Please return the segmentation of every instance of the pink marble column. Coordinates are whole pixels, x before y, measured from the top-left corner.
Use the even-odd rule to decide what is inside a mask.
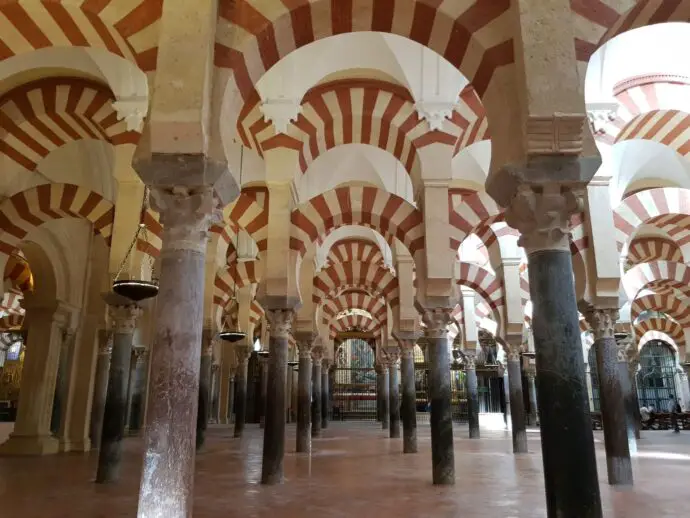
[[[151,353],[150,384],[146,425],[144,462],[139,499],[138,518],[185,518],[192,515],[196,425],[198,405],[201,344],[202,336],[205,258],[209,227],[219,214],[219,204],[211,187],[185,188],[158,188],[152,188],[152,200],[155,209],[159,211],[164,229],[162,249],[160,255],[160,278],[155,320],[157,326]],[[185,164],[184,157],[179,157],[180,163]]]

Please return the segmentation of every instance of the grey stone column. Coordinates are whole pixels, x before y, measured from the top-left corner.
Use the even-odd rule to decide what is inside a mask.
[[[627,433],[627,420],[625,398],[626,394],[623,389],[623,382],[618,367],[617,346],[614,334],[614,326],[619,317],[617,308],[610,308],[602,309],[590,307],[585,312],[585,316],[592,328],[597,366],[597,371],[599,375],[601,409],[607,462],[608,481],[610,485],[633,485],[633,477]],[[626,362],[627,358],[624,350],[621,350],[622,361]]]
[[[70,374],[74,346],[75,330],[71,329],[64,329],[63,332],[59,355],[56,383],[54,394],[50,428],[52,434],[57,437],[60,433],[67,408],[68,389],[70,380]],[[61,441],[65,439],[65,437],[61,437]]]
[[[388,358],[389,374],[389,395],[390,401],[389,405],[390,411],[389,438],[400,438],[401,433],[400,426],[401,417],[400,408],[400,402],[399,375],[398,364],[400,356],[400,349],[396,346],[394,347],[389,347],[386,353]]]
[[[113,327],[113,342],[101,437],[96,478],[95,483],[107,483],[116,481],[119,477],[119,470],[121,461],[122,441],[124,433],[127,408],[127,390],[129,379],[133,334],[136,327],[136,322],[142,311],[135,303],[131,302],[126,305],[109,305],[109,312],[111,323]],[[117,297],[114,293],[108,296]]]
[[[196,450],[202,448],[205,443],[206,432],[210,413],[211,379],[213,359],[213,343],[214,333],[209,327],[202,330],[202,342],[200,362],[199,377],[198,405],[196,425]]]
[[[311,393],[312,371],[312,358],[311,353],[315,334],[310,332],[300,332],[295,335],[299,353],[298,388],[297,411],[296,450],[299,453],[311,453]]]
[[[476,351],[473,349],[466,349],[464,356],[464,367],[466,383],[468,413],[469,437],[475,439],[480,438],[479,415],[478,381],[476,371]]]
[[[98,335],[98,350],[91,415],[90,426],[90,432],[91,444],[93,449],[98,449],[100,445],[108,381],[110,364],[110,359],[112,348],[112,333],[107,330],[99,330]]]
[[[621,333],[614,334],[617,349],[616,355],[618,375],[621,381],[621,389],[624,401],[626,418],[626,432],[630,454],[635,454],[637,451],[636,423],[637,419],[635,408],[640,409],[637,405],[637,397],[633,390],[633,384],[630,375],[628,360],[630,354],[635,348],[627,334]]]
[[[218,424],[220,422],[219,415],[220,383],[220,364],[214,363],[211,368],[211,392],[210,411],[209,422]]]
[[[513,344],[506,344],[504,347],[506,352],[508,381],[508,388],[510,411],[510,416],[512,427],[513,453],[527,453],[526,417],[525,412],[523,394],[520,360],[520,346]]]
[[[129,400],[128,405],[129,409],[128,416],[128,429],[130,435],[137,435],[141,432],[141,427],[144,415],[144,409],[146,394],[146,390],[148,367],[148,351],[144,346],[134,347],[133,354],[133,359],[134,367],[130,379]]]
[[[159,257],[160,270],[159,287],[154,320],[156,326],[150,359],[150,379],[146,417],[143,469],[139,496],[138,517],[163,516],[170,518],[192,515],[196,427],[199,393],[200,358],[204,320],[204,277],[209,226],[221,217],[220,207],[229,202],[232,180],[226,180],[227,168],[199,155],[155,155],[135,161],[135,166],[144,181],[158,182],[151,192],[152,207],[159,212],[163,228],[162,247]],[[185,186],[168,186],[179,179],[185,179]],[[217,182],[214,188],[200,185],[204,182]]]
[[[627,350],[627,354],[629,378],[631,386],[631,393],[629,403],[629,408],[628,413],[632,416],[634,427],[636,440],[640,440],[641,424],[641,420],[640,407],[638,397],[637,374],[639,367],[639,352],[636,348],[633,342]]]
[[[323,350],[321,346],[317,346],[312,349],[312,396],[311,403],[312,415],[311,428],[312,437],[319,437],[321,434],[322,388],[321,384],[322,378],[321,372],[322,368]]]
[[[267,398],[269,363],[269,355],[259,355],[260,373],[260,424],[261,429],[265,428],[265,419],[267,411]]]
[[[376,381],[376,415],[377,421],[381,422],[383,418],[383,366],[379,363],[375,363]]]
[[[283,479],[283,465],[285,446],[285,401],[287,366],[288,342],[294,316],[294,310],[296,303],[283,299],[279,310],[270,297],[263,301],[262,305],[266,310],[266,317],[270,324],[270,348],[266,416],[264,436],[261,483],[267,485],[281,483]]]
[[[236,345],[235,348],[238,364],[236,369],[235,382],[235,412],[234,437],[238,438],[242,437],[246,422],[248,362],[251,354],[251,347],[248,345]]]
[[[451,307],[443,307],[426,309],[416,304],[426,326],[425,332],[428,342],[429,368],[430,372],[429,381],[430,388],[431,410],[430,422],[431,427],[432,465],[432,479],[434,485],[455,485],[455,473],[451,402],[450,357],[449,342],[447,335],[447,326],[450,322]]]
[[[569,237],[571,215],[583,209],[578,189],[583,189],[600,164],[573,156],[540,156],[531,158],[527,165],[499,170],[487,184],[488,192],[503,204],[509,206],[506,212],[506,223],[522,232],[518,244],[527,251],[531,300],[533,304],[532,322],[536,356],[537,384],[545,483],[547,516],[551,518],[602,518],[602,510],[580,334]],[[569,133],[554,134],[559,146]],[[567,179],[567,184],[556,184],[557,180]]]
[[[399,343],[401,352],[401,376],[402,392],[401,413],[403,429],[403,453],[417,453],[418,449],[417,438],[416,401],[415,371],[414,364],[414,349],[417,338],[413,335],[406,336],[399,334],[395,336]]]
[[[536,392],[536,372],[529,370],[527,373],[528,382],[528,386],[530,406],[530,413],[529,415],[530,425],[535,426],[538,424],[538,408]]]
[[[381,407],[382,417],[381,421],[383,430],[389,430],[390,426],[390,395],[389,366],[384,359],[381,363],[382,374],[381,389]]]
[[[233,419],[233,415],[236,409],[235,400],[236,396],[235,391],[235,382],[236,376],[231,374],[229,378],[228,389],[228,395],[227,406],[228,404],[227,413],[227,423],[225,424],[230,424],[231,420]]]
[[[330,404],[330,367],[332,362],[330,359],[324,358],[322,361],[322,370],[321,393],[321,428],[324,429],[328,427],[328,419]]]
[[[285,416],[287,424],[291,423],[291,408],[293,384],[293,369],[289,362],[287,367],[286,382],[286,416]]]

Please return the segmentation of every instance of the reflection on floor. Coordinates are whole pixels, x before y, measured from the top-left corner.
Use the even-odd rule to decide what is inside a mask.
[[[538,432],[530,433],[530,454],[513,457],[508,432],[484,430],[482,440],[469,441],[465,428],[455,429],[457,486],[440,488],[431,486],[430,443],[428,425],[420,425],[420,454],[403,455],[401,441],[388,439],[376,423],[332,423],[321,438],[314,441],[312,458],[294,454],[294,425],[289,426],[285,464],[286,482],[281,486],[265,487],[258,484],[261,460],[262,434],[256,425],[250,425],[243,441],[233,439],[228,427],[211,427],[205,450],[197,456],[194,518],[236,516],[244,518],[332,518],[420,518],[473,517],[532,518],[545,516],[542,471]],[[108,518],[136,516],[141,457],[141,439],[127,439],[122,482],[106,487],[93,485],[96,455],[63,455],[45,458],[0,458],[0,516],[29,518]],[[674,517],[685,516],[687,509],[687,482],[690,478],[690,433],[650,432],[643,435],[634,464],[636,483],[634,490],[614,491],[607,486],[602,434],[596,434],[600,477],[605,516],[625,518]]]

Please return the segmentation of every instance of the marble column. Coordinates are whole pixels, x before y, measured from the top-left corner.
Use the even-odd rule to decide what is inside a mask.
[[[100,330],[98,333],[98,351],[92,404],[90,428],[90,436],[92,448],[97,450],[100,446],[100,443],[108,382],[108,378],[110,365],[110,359],[112,348],[112,333],[108,330]]]
[[[252,350],[249,345],[236,345],[235,350],[238,363],[236,370],[235,381],[235,412],[234,437],[238,438],[242,437],[246,421],[247,399],[247,387],[248,363]]]
[[[389,438],[400,438],[401,433],[400,426],[401,417],[400,408],[400,388],[399,390],[400,381],[398,365],[400,357],[400,352],[398,347],[390,347],[387,352],[389,365],[389,378],[390,388],[389,386],[390,410]]]
[[[270,326],[270,335],[269,344],[270,348],[267,397],[266,414],[263,448],[261,483],[267,485],[281,483],[283,479],[283,465],[285,446],[285,400],[288,346],[288,342],[294,316],[295,303],[282,304],[280,308],[275,308],[269,296],[262,305],[266,310],[266,316]]]
[[[132,352],[132,342],[137,320],[142,313],[141,308],[132,302],[126,305],[109,305],[109,311],[110,321],[113,328],[113,341],[100,445],[97,470],[95,483],[107,483],[116,481],[119,477],[119,471],[121,462],[122,442],[125,429],[125,421],[127,410],[127,392]]]
[[[628,441],[628,446],[630,454],[637,454],[637,439],[636,435],[637,427],[636,423],[637,419],[635,409],[640,409],[637,405],[637,398],[636,394],[633,390],[633,384],[630,375],[628,360],[630,351],[635,348],[628,334],[621,333],[615,333],[614,335],[616,342],[616,356],[618,375],[621,381],[621,389],[623,396],[625,408],[626,422],[626,434]]]
[[[292,400],[293,382],[293,368],[289,362],[287,367],[286,382],[286,414],[285,418],[288,425],[292,422],[291,415],[292,408],[291,407]]]
[[[536,390],[536,372],[530,369],[527,373],[530,408],[529,419],[530,425],[535,426],[538,424],[538,410]]]
[[[210,409],[209,422],[217,424],[220,422],[219,410],[220,390],[220,365],[214,362],[211,367],[211,386]]]
[[[144,415],[148,367],[148,351],[144,346],[134,347],[133,354],[133,359],[134,367],[131,372],[130,377],[130,383],[128,409],[129,409],[127,422],[130,435],[137,435],[140,433]]]
[[[634,422],[635,436],[636,440],[640,440],[641,424],[640,406],[638,397],[637,374],[639,367],[639,352],[633,342],[627,349],[628,370],[631,387],[631,394],[629,404],[630,406],[628,411]]]
[[[65,416],[66,412],[70,371],[74,347],[75,329],[64,329],[59,353],[58,366],[51,418],[50,431],[55,436],[59,436]]]
[[[450,322],[451,308],[442,307],[429,309],[425,309],[418,305],[423,321],[426,325],[425,332],[428,342],[429,369],[430,373],[429,380],[431,407],[430,423],[431,427],[432,471],[433,485],[455,485],[455,473],[451,403],[450,359],[449,341],[447,334],[447,327]]]
[[[504,347],[506,353],[508,381],[508,391],[510,414],[512,429],[513,453],[527,453],[526,417],[525,412],[523,394],[521,369],[520,360],[520,345],[506,344]]]
[[[199,378],[198,405],[196,424],[196,450],[202,448],[205,443],[206,432],[210,413],[211,383],[211,379],[213,359],[213,338],[215,333],[209,327],[202,330],[202,340],[200,361]]]
[[[260,411],[259,422],[261,430],[265,428],[265,420],[267,409],[267,399],[269,355],[263,354],[259,355],[260,373],[260,398],[259,405]]]
[[[383,396],[383,366],[379,363],[375,363],[376,381],[376,415],[377,421],[381,422],[383,419],[383,402],[382,404]]]
[[[142,178],[173,180],[183,176],[187,186],[153,187],[151,191],[152,208],[159,213],[163,227],[162,248],[158,259],[160,266],[159,288],[154,320],[156,326],[150,358],[150,376],[144,445],[144,458],[137,516],[141,518],[164,516],[168,518],[184,518],[192,515],[195,456],[196,420],[198,408],[200,361],[203,325],[205,259],[210,226],[221,217],[220,209],[229,200],[222,197],[229,192],[229,183],[220,182],[215,189],[207,186],[189,187],[198,178],[199,183],[228,172],[223,165],[195,155],[154,155],[148,163],[137,162],[137,169]],[[228,192],[218,190],[219,186],[228,187]]]
[[[296,447],[297,453],[310,453],[311,449],[311,394],[312,372],[312,358],[311,354],[314,337],[314,333],[297,333],[296,338],[299,354],[298,387],[297,412]]]
[[[318,437],[321,435],[322,405],[322,377],[321,373],[322,369],[323,350],[321,346],[317,346],[312,349],[312,398],[311,403],[312,414],[311,429],[312,437]]]
[[[417,438],[416,399],[415,373],[414,362],[414,349],[416,341],[415,336],[403,336],[399,334],[396,338],[399,344],[401,353],[401,374],[402,394],[401,411],[403,430],[403,453],[417,453],[418,449]]]
[[[627,433],[627,420],[623,382],[618,369],[617,346],[614,334],[614,326],[619,317],[618,310],[614,308],[601,309],[591,307],[584,314],[592,329],[597,367],[599,375],[599,387],[603,430],[607,462],[608,484],[628,486],[633,484],[633,477]],[[627,359],[623,349],[622,354],[624,363]]]
[[[387,360],[380,360],[381,369],[382,371],[381,375],[382,379],[381,384],[381,417],[382,429],[388,431],[390,427],[390,396],[389,365],[387,364]]]
[[[517,191],[506,197],[506,223],[522,232],[518,244],[525,248],[527,254],[531,300],[533,304],[532,326],[535,346],[537,377],[537,394],[540,413],[541,441],[548,517],[602,518],[602,510],[580,334],[570,246],[570,220],[572,215],[582,210],[582,202],[572,186],[576,181],[564,186],[544,179],[552,178],[556,169],[558,177],[578,178],[595,173],[595,164],[580,160],[576,157],[539,157],[532,160],[526,168],[503,170],[514,182],[501,184],[501,190],[517,186]],[[527,180],[520,186],[519,175],[528,176],[541,184],[534,186]]]
[[[466,350],[464,357],[464,367],[466,384],[468,413],[469,437],[473,439],[480,439],[479,415],[478,381],[476,371],[476,354],[475,350]]]
[[[328,418],[330,406],[330,367],[332,363],[331,359],[324,358],[322,361],[322,370],[321,393],[321,428],[324,429],[328,427]]]
[[[228,396],[227,403],[226,416],[225,420],[223,424],[229,424],[232,422],[234,413],[236,408],[235,401],[236,396],[235,391],[235,375],[231,375],[229,378],[228,387]]]

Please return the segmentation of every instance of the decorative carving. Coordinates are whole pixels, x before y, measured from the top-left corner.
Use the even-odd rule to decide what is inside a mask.
[[[142,97],[132,97],[119,99],[111,104],[116,113],[118,121],[124,120],[128,131],[132,131],[141,132],[143,127],[144,120],[147,114],[148,106],[148,102],[146,98]]]
[[[288,339],[291,331],[294,317],[294,310],[281,308],[282,309],[270,309],[266,310],[265,315],[270,327],[269,329],[270,337],[284,339]]]
[[[470,370],[476,370],[476,356],[473,354],[469,354],[465,353],[463,363],[465,371]]]
[[[613,338],[614,336],[615,324],[619,317],[619,313],[617,309],[611,308],[605,308],[601,309],[597,308],[590,308],[585,314],[586,320],[591,326],[594,338],[595,341],[604,338]]]
[[[323,348],[322,346],[316,346],[311,349],[311,357],[315,364],[322,361],[324,353]]]
[[[520,362],[521,356],[523,349],[522,345],[514,345],[507,343],[502,346],[506,355],[506,362]]]
[[[440,308],[424,309],[422,315],[422,320],[426,327],[425,329],[425,333],[428,338],[445,338],[447,334],[447,327],[451,320],[452,308],[438,307]]]
[[[252,347],[245,345],[235,345],[235,352],[238,363],[238,368],[243,365],[246,365],[251,355],[252,351]]]
[[[508,225],[520,231],[521,235],[518,241],[518,245],[524,247],[528,253],[540,250],[559,250],[568,251],[571,226],[570,219],[572,215],[582,210],[582,202],[581,197],[569,188],[556,184],[537,187],[524,184],[519,186],[518,191],[505,213],[505,218]]]
[[[282,98],[276,99],[268,99],[260,104],[260,109],[264,117],[264,121],[272,123],[277,134],[281,133],[286,134],[288,130],[288,125],[297,120],[303,109],[299,101],[292,99]]]
[[[396,346],[388,347],[382,350],[383,357],[387,362],[390,366],[395,366],[398,362],[400,360],[401,354],[400,348]]]
[[[311,358],[311,351],[315,340],[318,335],[313,332],[309,332],[297,331],[294,335],[299,353],[299,357],[302,358],[307,357]]]
[[[333,362],[332,361],[330,358],[323,358],[322,361],[322,368],[324,371],[328,371],[330,368]]]
[[[583,134],[587,118],[586,114],[555,113],[548,116],[529,116],[527,123],[527,155],[550,155],[554,154],[567,155],[580,155],[582,151]]]
[[[415,103],[415,109],[417,110],[419,119],[425,119],[427,122],[431,131],[437,130],[442,131],[444,126],[445,120],[451,118],[454,109],[458,100],[452,101],[428,100],[420,100]]]
[[[596,135],[600,135],[604,133],[607,125],[616,119],[619,106],[615,101],[611,103],[588,103],[586,107],[587,111],[588,120],[593,133]]]
[[[629,363],[631,356],[634,358],[635,364],[635,371],[639,360],[639,356],[636,350],[631,336],[626,334],[627,335],[620,335],[616,336],[616,355],[618,363]]]
[[[132,334],[136,328],[137,319],[141,316],[142,310],[138,305],[134,304],[129,305],[115,306],[108,306],[109,317],[113,332],[119,334]]]
[[[186,249],[204,253],[209,235],[208,229],[214,224],[222,221],[222,212],[218,200],[214,195],[212,188],[206,186],[195,189],[180,186],[166,187],[151,187],[151,197],[152,205],[160,214],[160,219],[163,226],[163,250],[169,249],[176,250]]]

